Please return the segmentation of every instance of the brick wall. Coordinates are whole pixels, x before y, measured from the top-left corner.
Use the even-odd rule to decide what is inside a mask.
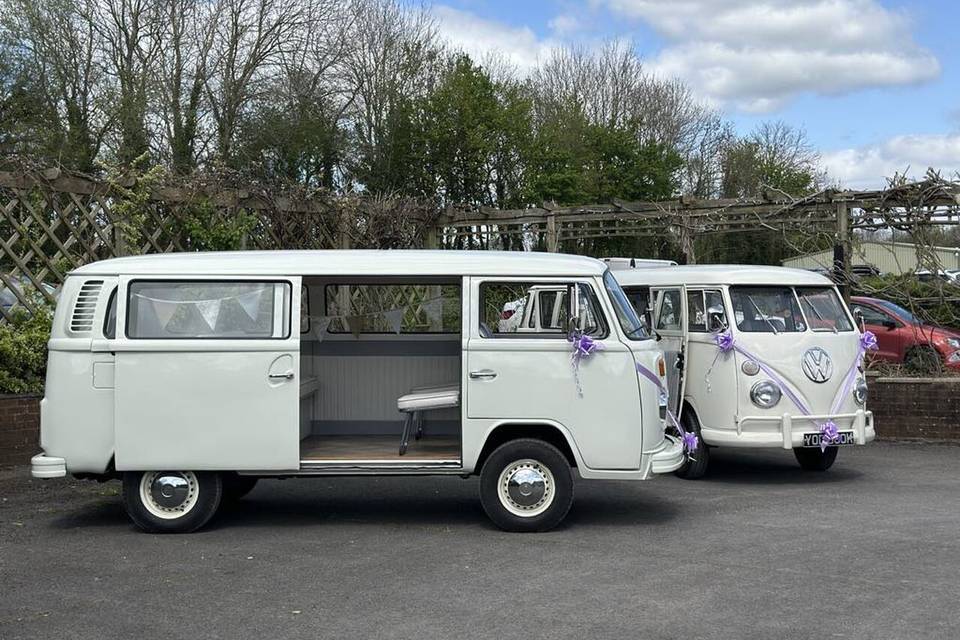
[[[939,379],[878,378],[869,380],[869,393],[868,408],[873,411],[878,438],[919,438],[949,440],[960,440],[960,378],[951,377]]]
[[[39,452],[40,395],[0,395],[0,465],[27,464],[32,456]]]

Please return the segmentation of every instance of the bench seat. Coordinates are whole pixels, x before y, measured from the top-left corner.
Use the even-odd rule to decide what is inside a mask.
[[[418,439],[422,436],[423,411],[458,407],[460,403],[460,389],[458,384],[440,385],[414,388],[409,393],[398,398],[397,403],[398,411],[405,413],[399,451],[400,456],[406,452],[411,429],[416,428],[416,438]]]

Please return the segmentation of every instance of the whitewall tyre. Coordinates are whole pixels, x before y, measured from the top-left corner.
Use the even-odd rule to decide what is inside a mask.
[[[826,471],[833,465],[838,453],[838,447],[834,446],[829,446],[823,451],[818,448],[794,448],[795,457],[802,468],[809,471]]]
[[[127,514],[138,528],[150,533],[186,533],[194,531],[205,525],[215,513],[222,499],[223,485],[220,474],[212,472],[174,471],[148,471],[144,472],[127,472],[123,473],[122,499]]]
[[[573,500],[573,473],[565,456],[553,445],[537,439],[519,439],[505,443],[492,452],[483,465],[480,481],[480,497],[484,510],[492,521],[503,530],[519,532],[547,531],[558,525],[567,516]]]

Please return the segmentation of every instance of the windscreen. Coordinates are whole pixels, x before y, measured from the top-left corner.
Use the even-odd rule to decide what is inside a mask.
[[[734,315],[739,330],[746,332],[788,333],[806,331],[806,326],[793,291],[792,287],[771,287],[737,286],[730,289]]]
[[[812,331],[823,331],[844,332],[854,330],[846,311],[835,290],[829,287],[797,287],[796,293],[802,310]]]
[[[608,269],[603,278],[605,287],[613,305],[618,321],[627,338],[633,340],[641,340],[649,338],[643,324],[622,288]]]

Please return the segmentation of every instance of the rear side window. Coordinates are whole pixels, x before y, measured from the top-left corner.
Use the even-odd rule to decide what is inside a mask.
[[[572,285],[565,283],[501,282],[483,282],[480,287],[481,310],[480,331],[483,337],[502,337],[506,336],[547,338],[552,337],[565,339],[570,325],[570,293]],[[607,331],[596,295],[592,288],[586,285],[580,285],[584,317],[580,320],[585,333],[595,336],[605,336]]]
[[[290,284],[285,282],[223,281],[132,281],[128,291],[127,334],[129,338],[152,339],[282,339],[290,336]]]
[[[104,322],[103,334],[106,339],[116,339],[116,322],[117,300],[117,288],[114,288],[111,293],[108,302],[107,310]]]

